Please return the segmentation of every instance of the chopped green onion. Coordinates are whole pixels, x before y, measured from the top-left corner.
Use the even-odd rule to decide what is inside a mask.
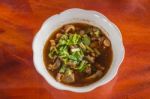
[[[81,37],[80,35],[75,33],[76,34],[71,34],[69,35],[69,39],[67,41],[68,46],[69,45],[73,45],[78,44],[79,41]]]
[[[85,47],[91,52],[94,52],[93,49],[88,46]]]
[[[72,48],[71,51],[73,52],[80,51],[80,48]]]
[[[60,73],[64,73],[66,69],[66,66],[64,65],[62,65],[59,71]]]
[[[98,30],[95,32],[93,33],[97,36],[95,37],[99,37],[100,33],[100,31]]]
[[[62,39],[60,39],[58,45],[63,45],[67,44],[67,41]]]
[[[62,55],[69,55],[68,48],[67,46],[62,46],[60,47],[59,48],[59,54]]]
[[[58,45],[66,45],[67,43],[68,36],[69,35],[65,34],[64,35],[63,34],[59,40]]]
[[[86,47],[81,41],[79,45],[83,50],[86,50]]]
[[[86,45],[90,45],[91,41],[90,39],[87,35],[83,35],[82,42]]]
[[[75,55],[71,55],[70,54],[69,59],[76,61],[78,60],[76,56]]]
[[[73,54],[69,55],[69,59],[76,61],[81,61],[84,56],[84,54],[82,50],[74,52],[71,53]]]
[[[68,59],[68,58],[62,58],[62,59],[65,65],[66,63],[67,65]]]
[[[68,34],[66,33],[62,35],[60,39],[68,39]]]
[[[79,66],[78,69],[80,72],[83,72],[88,65],[87,66],[87,61],[83,60],[83,62],[82,60]]]
[[[80,37],[80,35],[76,34],[74,34],[72,40],[74,44],[78,44],[77,43]]]

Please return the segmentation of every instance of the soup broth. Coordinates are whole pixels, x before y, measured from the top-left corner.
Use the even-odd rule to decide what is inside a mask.
[[[111,43],[107,36],[98,28],[94,26],[88,24],[78,23],[71,23],[73,24],[69,24],[65,25],[58,29],[54,32],[52,34],[47,41],[44,48],[43,54],[44,62],[48,72],[55,78],[58,82],[72,86],[78,86],[76,87],[84,86],[88,85],[97,81],[103,77],[105,75],[109,68],[111,64],[112,60],[112,54],[113,56]]]

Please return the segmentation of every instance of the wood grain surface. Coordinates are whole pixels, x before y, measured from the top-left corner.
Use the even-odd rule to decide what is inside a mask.
[[[0,99],[150,99],[150,0],[0,0]],[[33,64],[32,51],[32,41],[34,36],[41,26],[44,20],[53,15],[70,8],[81,8],[86,9],[95,10],[104,14],[113,22],[119,27],[122,33],[124,45],[126,51],[125,58],[122,64],[116,77],[111,81],[103,86],[99,87],[91,92],[85,93],[80,94],[66,91],[61,91],[49,86],[47,82],[39,75],[35,69]]]

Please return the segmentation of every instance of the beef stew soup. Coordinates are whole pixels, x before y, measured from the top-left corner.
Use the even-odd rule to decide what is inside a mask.
[[[43,56],[45,65],[49,73],[59,82],[67,85],[80,87],[81,86],[85,86],[95,82],[103,77],[106,73],[111,65],[113,53],[112,52],[111,42],[110,41],[99,28],[96,27],[88,24],[78,23],[71,23],[73,24],[68,24],[63,26],[55,31],[49,38],[46,43],[43,52]]]

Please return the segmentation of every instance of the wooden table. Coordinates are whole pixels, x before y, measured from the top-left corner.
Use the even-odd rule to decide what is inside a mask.
[[[0,99],[91,99],[89,98],[96,99],[150,99],[150,0],[100,0],[38,0],[0,0]],[[103,86],[96,89],[90,92],[81,94],[65,91],[61,91],[54,88],[48,85],[47,83],[36,71],[33,64],[32,51],[32,41],[34,36],[39,29],[45,19],[49,17],[66,9],[73,8],[74,7],[99,11],[105,15],[113,22],[119,27],[122,33],[124,44],[126,52],[124,61],[123,62],[116,77],[111,81]]]

